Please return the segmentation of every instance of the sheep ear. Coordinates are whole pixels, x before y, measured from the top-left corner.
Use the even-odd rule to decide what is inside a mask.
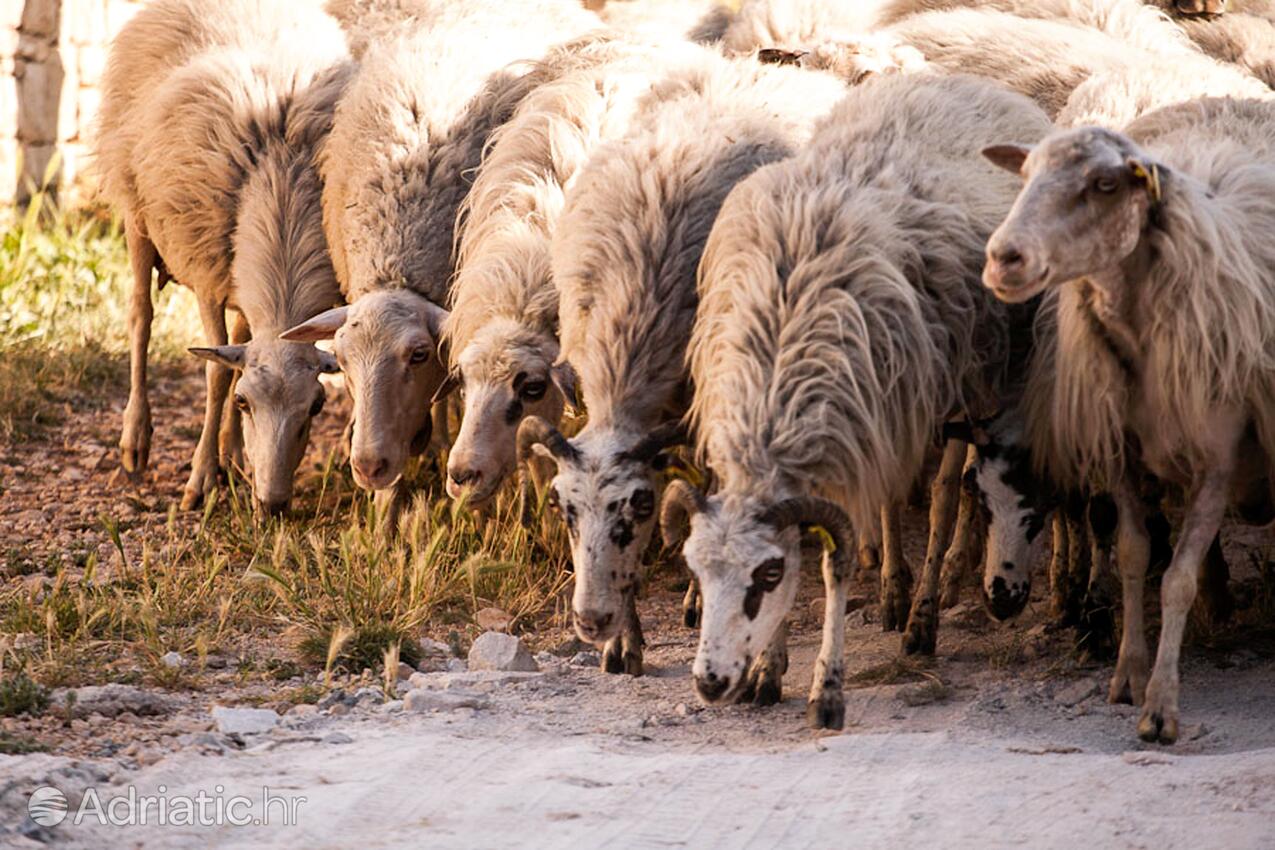
[[[431,302],[427,302],[426,309],[426,326],[430,334],[435,340],[439,339],[442,332],[443,326],[449,316],[449,311]]]
[[[553,366],[550,371],[551,379],[554,385],[559,391],[573,411],[579,411],[581,407],[578,391],[578,376],[570,363],[563,361]]]
[[[1012,173],[1021,175],[1023,165],[1030,152],[1030,148],[1018,145],[996,145],[987,147],[982,150],[983,156],[997,166]]]
[[[313,317],[305,322],[286,331],[280,335],[280,339],[301,342],[313,342],[333,338],[338,329],[344,324],[347,318],[349,309],[348,305],[330,309]]]
[[[202,359],[218,363],[230,368],[239,370],[243,369],[246,356],[246,345],[226,345],[215,347],[194,347],[187,349],[190,353]]]
[[[319,350],[319,371],[323,374],[336,374],[341,371],[336,357],[330,352]]]

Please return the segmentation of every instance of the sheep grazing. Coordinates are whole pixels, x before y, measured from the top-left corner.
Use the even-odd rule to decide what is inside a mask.
[[[814,122],[837,102],[845,88],[832,76],[729,60],[706,52],[701,61],[659,77],[650,94],[651,111],[643,115],[627,138],[601,146],[576,178],[552,241],[552,272],[559,288],[562,359],[576,370],[590,419],[581,433],[568,441],[546,420],[529,416],[518,429],[518,458],[524,464],[534,452],[556,462],[557,472],[548,489],[549,502],[567,523],[575,573],[573,609],[576,630],[583,639],[604,645],[603,666],[608,672],[642,673],[642,637],[635,604],[641,558],[653,530],[664,450],[683,437],[679,420],[687,408],[687,375],[684,354],[696,308],[695,272],[716,213],[732,186],[763,165],[789,155],[809,137]]]
[[[337,110],[332,133],[322,155],[324,223],[336,272],[349,305],[331,310],[285,333],[283,338],[310,341],[332,338],[354,403],[350,460],[357,485],[377,492],[382,516],[391,520],[398,504],[399,482],[409,457],[426,450],[431,432],[430,402],[447,375],[436,345],[446,314],[457,215],[491,132],[509,118],[524,96],[557,71],[553,57],[540,63],[515,61],[544,55],[554,43],[598,25],[597,18],[569,0],[540,0],[533,5],[486,0],[445,4],[428,28],[413,30],[371,47]],[[565,48],[556,54],[558,64],[568,65],[573,51]],[[517,16],[519,27],[508,26],[510,16]]]
[[[703,50],[691,46],[654,48],[614,42],[597,46],[594,57],[598,63],[541,86],[524,101],[513,118],[492,135],[487,156],[462,207],[457,272],[451,291],[452,310],[444,326],[444,347],[465,390],[461,429],[449,455],[447,491],[476,505],[490,498],[515,466],[516,429],[526,415],[558,423],[565,400],[574,400],[576,379],[568,363],[558,363],[558,295],[550,270],[551,238],[563,206],[565,192],[596,146],[626,134],[653,82],[651,69],[702,61]]]
[[[1275,337],[1275,247],[1267,236],[1275,224],[1270,198],[1275,189],[1275,108],[1268,102],[1215,98],[1151,114],[1122,133],[1090,127],[1059,131],[1033,149],[1012,145],[990,147],[987,157],[1026,180],[1012,211],[989,242],[984,281],[1004,301],[1022,301],[1049,290],[1058,301],[1058,346],[1052,396],[1051,465],[1074,470],[1079,478],[1110,484],[1119,509],[1118,554],[1124,601],[1123,637],[1110,695],[1143,701],[1137,732],[1145,740],[1172,743],[1179,733],[1179,652],[1202,564],[1228,503],[1257,504],[1270,515],[1269,460],[1275,445],[1275,387],[1269,357]],[[1142,595],[1148,545],[1135,481],[1141,466],[1189,495],[1179,541],[1162,585],[1163,624],[1154,668],[1147,679],[1147,653],[1142,624]]]
[[[105,196],[123,217],[134,282],[130,307],[131,388],[121,443],[124,469],[135,474],[147,468],[152,428],[145,376],[151,317],[151,272],[157,268],[161,287],[171,277],[194,290],[209,347],[191,350],[206,360],[207,402],[202,433],[182,500],[183,509],[195,507],[218,483],[219,461],[232,466],[239,435],[235,416],[218,435],[233,368],[240,371],[234,404],[243,414],[243,430],[257,500],[271,513],[284,509],[290,499],[293,475],[306,446],[310,421],[322,406],[321,372],[335,371],[335,361],[312,346],[280,342],[279,333],[340,300],[322,231],[319,181],[313,161],[348,73],[344,38],[336,23],[313,7],[261,0],[159,0],[134,17],[114,41],[106,72],[95,154]],[[228,344],[225,309],[239,311],[233,346]]]
[[[763,168],[733,190],[714,227],[701,267],[700,305],[689,353],[695,393],[691,411],[699,455],[720,483],[716,493],[707,496],[682,486],[669,491],[662,512],[667,536],[689,515],[690,532],[682,551],[704,594],[703,625],[693,672],[700,697],[714,705],[751,693],[765,703],[779,699],[784,662],[782,623],[797,593],[803,531],[818,527],[830,538],[823,566],[826,591],[824,633],[808,707],[808,721],[817,729],[843,726],[842,661],[851,533],[897,511],[922,469],[925,454],[947,416],[963,408],[980,409],[997,392],[1008,344],[1007,313],[978,287],[986,238],[1012,202],[1015,186],[976,161],[979,149],[994,138],[1040,139],[1051,129],[1047,116],[1031,101],[992,82],[971,77],[911,75],[875,78],[852,90],[805,150],[789,161]],[[919,596],[937,615],[938,563],[928,563]]]

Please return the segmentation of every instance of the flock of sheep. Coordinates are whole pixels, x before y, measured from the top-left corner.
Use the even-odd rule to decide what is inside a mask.
[[[406,462],[446,429],[448,393],[463,393],[462,425],[447,458],[447,493],[480,506],[508,479],[548,479],[547,499],[567,525],[574,565],[574,627],[603,650],[606,671],[641,673],[643,640],[635,602],[642,557],[657,522],[694,574],[685,620],[701,632],[693,679],[704,702],[777,702],[786,665],[785,626],[804,557],[822,556],[826,618],[807,714],[813,727],[841,728],[844,603],[855,564],[880,565],[882,624],[903,631],[905,652],[934,653],[940,607],[954,603],[962,573],[981,562],[984,601],[997,619],[1019,614],[1029,597],[1032,548],[1052,511],[1051,603],[1098,650],[1114,640],[1108,577],[1119,573],[1124,615],[1110,697],[1142,703],[1139,735],[1170,744],[1178,736],[1178,650],[1198,585],[1218,617],[1230,605],[1217,529],[1228,507],[1255,524],[1275,517],[1269,462],[1275,442],[1275,12],[1259,0],[1063,0],[746,0],[739,10],[675,0],[610,2],[597,13],[568,0],[155,0],[120,33],[111,52],[96,148],[106,196],[123,218],[132,267],[132,386],[120,442],[127,471],[146,468],[152,431],[146,384],[153,272],[195,291],[206,335],[206,417],[182,504],[196,506],[228,467],[246,468],[263,511],[285,511],[311,422],[325,402],[319,375],[340,370],[354,404],[349,439],[353,479],[392,514]],[[937,444],[927,555],[915,586],[900,553],[899,511]],[[1143,582],[1151,561],[1165,561],[1159,650],[1151,665],[1143,622]],[[587,412],[587,425],[568,439],[557,426],[566,405]],[[1162,505],[1181,506],[1174,549]],[[691,470],[671,455],[687,443]]]

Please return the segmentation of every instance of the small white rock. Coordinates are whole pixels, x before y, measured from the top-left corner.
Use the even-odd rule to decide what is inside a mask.
[[[165,666],[171,669],[176,669],[185,666],[185,659],[179,652],[171,651],[161,656],[161,663]]]
[[[408,679],[413,675],[414,671],[410,665],[400,661],[397,668],[397,680],[404,680]]]
[[[474,670],[537,672],[539,668],[534,658],[519,638],[498,632],[486,632],[478,637],[471,647],[468,658],[469,669]]]
[[[465,672],[468,670],[468,665],[465,660],[457,658],[448,658],[446,666],[446,672],[452,673]]]
[[[392,700],[382,704],[376,710],[382,713],[397,713],[402,711],[404,707],[404,700],[399,699],[397,700]]]
[[[435,711],[452,711],[463,708],[485,708],[489,703],[488,699],[480,694],[457,691],[438,691],[419,689],[408,693],[403,702],[405,710],[414,712]]]
[[[266,733],[279,724],[279,715],[271,709],[239,708],[216,706],[212,710],[212,716],[219,732],[226,734],[249,735]]]
[[[323,737],[323,743],[332,744],[348,744],[353,743],[354,739],[349,735],[342,732],[333,732]]]

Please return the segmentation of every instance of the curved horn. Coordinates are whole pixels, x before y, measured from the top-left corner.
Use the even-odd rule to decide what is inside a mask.
[[[517,431],[516,443],[518,463],[523,464],[528,460],[536,445],[544,446],[556,460],[574,459],[578,453],[556,427],[540,416],[530,416],[523,420]]]
[[[842,508],[829,500],[811,496],[804,496],[786,499],[773,505],[763,513],[760,521],[772,525],[778,533],[793,525],[801,526],[803,531],[810,526],[819,526],[825,529],[832,538],[834,550],[831,554],[834,570],[839,575],[848,576],[851,570],[850,543],[854,538],[850,520]]]
[[[662,537],[665,547],[672,549],[680,545],[684,538],[681,532],[684,524],[689,522],[690,518],[706,508],[706,498],[701,491],[689,482],[679,478],[670,481],[666,488],[662,499],[659,519]]]
[[[677,444],[685,443],[688,437],[686,429],[682,422],[676,420],[663,423],[652,431],[632,448],[622,454],[622,458],[643,463],[649,463],[663,450]]]

